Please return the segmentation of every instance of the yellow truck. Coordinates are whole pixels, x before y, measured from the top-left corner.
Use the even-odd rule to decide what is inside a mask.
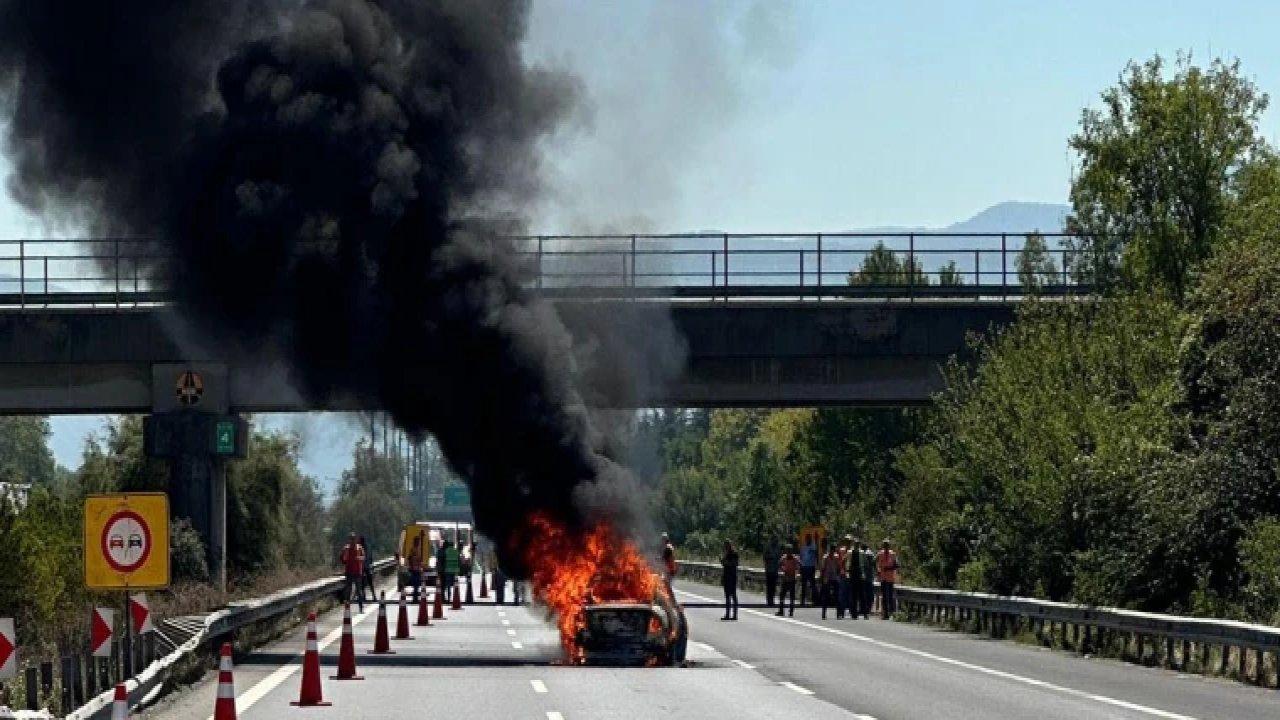
[[[423,548],[423,583],[430,587],[438,584],[436,554],[444,542],[453,542],[460,550],[461,557],[469,558],[475,536],[471,523],[450,521],[418,521],[404,525],[399,540],[399,584],[401,588],[409,583],[408,558],[413,549],[415,540],[420,540]]]

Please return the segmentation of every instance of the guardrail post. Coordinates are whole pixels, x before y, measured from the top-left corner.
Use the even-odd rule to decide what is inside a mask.
[[[823,281],[822,272],[823,272],[822,251],[822,233],[816,235],[816,253],[817,275],[816,285],[818,289],[817,294],[818,301],[821,301]]]
[[[799,285],[801,289],[801,300],[804,299],[803,289],[805,284],[805,252],[802,248],[799,252],[799,276],[800,280]]]
[[[914,296],[914,279],[915,275],[914,254],[914,232],[909,235],[909,241],[908,262],[907,266],[909,299],[913,302]]]
[[[630,237],[630,287],[634,289],[636,285],[636,235],[632,234]]]
[[[1242,646],[1237,648],[1237,671],[1238,677],[1242,682],[1246,680],[1246,648]]]
[[[54,683],[54,666],[52,661],[41,662],[40,669],[40,680],[41,696],[48,697],[52,695]]]
[[[26,709],[33,711],[37,709],[39,704],[38,687],[38,669],[34,666],[26,667],[25,674],[25,691]]]
[[[1166,636],[1165,641],[1165,653],[1164,666],[1167,668],[1174,668],[1174,639],[1170,636]]]
[[[117,236],[114,241],[114,265],[115,287],[115,304],[118,309],[120,305],[120,240]]]
[[[724,255],[723,266],[725,298],[727,303],[729,299],[729,237],[728,233],[723,233],[723,251]]]
[[[1001,233],[1001,274],[1002,300],[1007,301],[1008,293],[1007,264],[1007,234]]]
[[[1219,660],[1218,674],[1221,676],[1226,676],[1228,667],[1230,646],[1224,644],[1221,647],[1221,654]]]
[[[20,262],[19,273],[19,284],[20,306],[25,308],[25,290],[26,286],[25,279],[25,239],[19,238],[19,258]]]

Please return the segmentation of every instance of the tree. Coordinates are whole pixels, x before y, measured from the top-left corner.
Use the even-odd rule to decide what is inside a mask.
[[[849,285],[870,286],[905,286],[910,285],[923,286],[929,284],[919,259],[907,256],[903,256],[887,247],[883,242],[877,242],[873,249],[865,255],[858,270],[849,273],[847,280]]]
[[[373,447],[360,445],[353,450],[353,467],[345,472],[340,480],[335,499],[330,510],[330,548],[332,557],[351,532],[365,537],[371,552],[376,556],[387,556],[396,551],[396,545],[402,526],[412,519],[413,511],[403,480],[402,460],[398,457],[379,454]]]
[[[1019,283],[1027,292],[1033,293],[1045,285],[1057,282],[1059,278],[1056,265],[1048,252],[1043,236],[1038,233],[1031,233],[1026,236],[1023,248],[1019,253],[1016,263],[1017,274]]]
[[[55,477],[55,462],[47,444],[50,433],[49,421],[43,417],[0,417],[0,482],[27,484],[51,484]]]
[[[1073,246],[1073,270],[1080,279],[1110,286],[1122,279],[1133,287],[1163,290],[1180,299],[1191,285],[1193,273],[1219,241],[1223,224],[1238,194],[1240,174],[1267,151],[1257,123],[1269,99],[1240,73],[1239,63],[1216,60],[1205,69],[1192,64],[1188,55],[1177,58],[1171,78],[1166,76],[1166,63],[1158,56],[1142,64],[1130,63],[1116,86],[1102,93],[1103,108],[1083,111],[1079,133],[1070,138],[1070,146],[1079,156],[1079,167],[1070,191],[1073,212],[1067,227],[1085,236]]]
[[[964,284],[962,275],[958,269],[955,260],[950,260],[938,270],[938,285],[943,286],[958,286]]]

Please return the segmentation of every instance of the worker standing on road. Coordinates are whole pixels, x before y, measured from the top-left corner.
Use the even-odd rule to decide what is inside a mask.
[[[413,603],[419,602],[422,582],[423,556],[422,537],[423,536],[419,535],[414,538],[411,549],[407,558],[408,574],[408,578],[413,590]]]
[[[843,618],[843,605],[839,598],[840,559],[838,549],[834,545],[829,547],[823,559],[820,570],[821,578],[821,618],[826,620],[828,607],[834,605],[836,609],[838,618]]]
[[[373,563],[373,558],[370,552],[365,536],[359,535],[358,540],[363,559],[362,568],[362,586],[359,591],[363,599],[364,588],[368,589],[370,602],[375,602],[377,598],[374,587],[372,567]]]
[[[671,584],[677,572],[677,565],[674,547],[669,538],[668,534],[664,532],[661,538],[662,544],[661,557],[663,565],[664,578],[670,590]]]
[[[868,619],[872,608],[875,590],[876,564],[876,558],[866,543],[860,541],[858,545],[860,549],[859,557],[861,562],[861,576],[862,580],[861,593],[861,610],[864,619]]]
[[[363,610],[363,595],[361,587],[365,554],[354,533],[350,533],[347,544],[343,548],[340,555],[340,560],[344,567],[344,584],[342,598],[344,602],[349,602],[354,589],[361,613]]]
[[[818,561],[818,552],[812,536],[807,534],[799,556],[801,585],[800,590],[800,604],[803,606],[807,604],[817,604],[817,589],[815,580]]]
[[[856,618],[856,604],[853,603],[850,560],[857,552],[851,535],[845,535],[840,544],[838,550],[840,569],[839,592],[839,605],[837,617],[841,619],[846,609],[852,618]],[[856,567],[856,562],[852,564]]]
[[[725,540],[723,548],[724,553],[721,559],[722,569],[722,582],[725,598],[725,613],[722,619],[736,621],[738,613],[738,601],[737,592],[739,556],[731,542]]]
[[[789,616],[794,616],[794,612],[796,600],[796,590],[797,576],[800,566],[800,562],[789,545],[780,559],[781,581],[778,598],[778,607],[777,616],[783,616],[786,599],[789,594],[790,600]]]
[[[445,546],[444,579],[445,599],[452,600],[453,596],[452,594],[455,590],[454,586],[460,570],[460,554],[458,549],[452,541],[446,541]]]
[[[882,547],[877,556],[877,568],[878,578],[881,584],[882,618],[887,620],[896,610],[896,599],[894,591],[898,579],[899,565],[896,554],[891,548],[890,541],[886,538],[882,543]]]
[[[765,549],[763,561],[765,576],[765,583],[766,603],[768,607],[773,607],[778,584],[778,570],[780,555],[780,550],[776,539],[771,539]]]
[[[846,574],[845,578],[846,602],[849,613],[850,619],[857,619],[862,602],[863,588],[862,562],[861,560],[860,543],[850,535],[845,535],[846,549],[844,563]]]

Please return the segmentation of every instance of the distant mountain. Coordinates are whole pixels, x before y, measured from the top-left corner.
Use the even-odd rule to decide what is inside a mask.
[[[1069,205],[1061,204],[1007,201],[999,203],[983,210],[966,220],[946,226],[943,230],[950,232],[962,232],[975,233],[999,232],[1020,233],[1038,230],[1045,233],[1061,232],[1065,224],[1065,220],[1071,209]]]

